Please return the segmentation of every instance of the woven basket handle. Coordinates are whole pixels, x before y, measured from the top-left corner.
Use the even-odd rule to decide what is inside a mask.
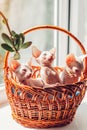
[[[70,32],[66,30],[65,29],[58,26],[46,25],[42,25],[40,26],[36,26],[29,29],[23,32],[24,36],[25,35],[36,30],[46,29],[50,29],[59,31],[63,32],[69,36],[74,40],[75,40],[75,41],[79,46],[83,54],[86,54],[86,51],[84,47],[77,37],[76,37]],[[9,65],[7,64],[9,52],[7,52],[5,56],[4,67],[5,68]]]

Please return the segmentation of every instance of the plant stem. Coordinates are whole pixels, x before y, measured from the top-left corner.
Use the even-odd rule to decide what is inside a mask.
[[[12,35],[10,27],[8,23],[7,19],[4,14],[0,11],[0,14],[3,18],[7,27],[9,33],[12,38]],[[13,47],[15,50],[16,53],[17,51],[17,50],[14,45],[13,43]]]
[[[2,12],[0,10],[0,15],[2,16],[5,21],[5,23],[9,32],[10,36],[12,36],[11,32],[10,27],[6,18]]]

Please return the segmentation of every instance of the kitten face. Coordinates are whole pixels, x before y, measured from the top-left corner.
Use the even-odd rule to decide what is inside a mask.
[[[10,67],[12,70],[16,75],[16,76],[21,83],[22,81],[30,78],[32,73],[32,69],[26,65],[24,64],[25,65],[21,65],[18,61],[14,60],[12,60],[11,63]]]
[[[50,66],[55,58],[55,49],[54,48],[49,51],[45,51],[41,52],[38,48],[34,46],[32,49],[32,54],[36,59],[36,60],[40,65],[49,66]]]
[[[23,80],[27,79],[31,77],[32,71],[28,66],[24,65],[20,65],[15,71],[15,73],[20,81]]]
[[[53,56],[55,55],[48,51],[43,51],[40,56],[36,59],[39,64],[42,65],[51,65],[53,61],[55,56]]]
[[[81,75],[81,72],[83,68],[83,64],[80,64],[77,60],[74,64],[73,62],[73,68],[72,66],[73,73],[74,71],[77,75]]]
[[[73,54],[69,54],[67,57],[66,61],[66,65],[70,68],[68,69],[71,69],[73,73],[74,73],[78,76],[82,75],[81,74],[81,72],[83,68],[83,65],[80,61],[79,62]]]

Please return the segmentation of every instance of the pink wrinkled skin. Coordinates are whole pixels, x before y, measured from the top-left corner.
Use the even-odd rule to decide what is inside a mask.
[[[45,84],[41,78],[33,78],[32,75],[33,72],[31,71],[33,71],[31,67],[32,66],[24,65],[26,64],[23,65],[18,62],[19,61],[14,60],[12,62],[11,60],[10,67],[10,68],[14,73],[18,81],[23,84],[26,85],[36,88],[41,88],[39,87],[43,88],[56,86],[59,84],[55,83],[57,84],[50,84],[52,85],[48,84]]]
[[[60,74],[60,77],[59,75],[62,84],[70,84],[75,83],[81,80],[82,76],[84,76],[83,73],[87,73],[87,59],[86,57],[86,62],[84,62],[85,58],[85,56],[76,57],[72,54],[68,54],[70,55],[67,55],[66,60],[66,65],[64,69]]]
[[[41,67],[40,75],[42,80],[46,83],[51,84],[60,83],[60,81],[58,73],[53,67],[52,64],[55,58],[55,49],[54,48],[49,51],[45,51],[41,52],[37,47],[33,46],[32,49],[32,54]]]

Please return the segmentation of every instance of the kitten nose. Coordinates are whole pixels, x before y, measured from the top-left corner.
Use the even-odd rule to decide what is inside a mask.
[[[32,74],[31,72],[27,74],[26,73],[26,78],[30,78]]]
[[[26,78],[30,78],[31,76],[31,74],[27,75],[26,74]]]

